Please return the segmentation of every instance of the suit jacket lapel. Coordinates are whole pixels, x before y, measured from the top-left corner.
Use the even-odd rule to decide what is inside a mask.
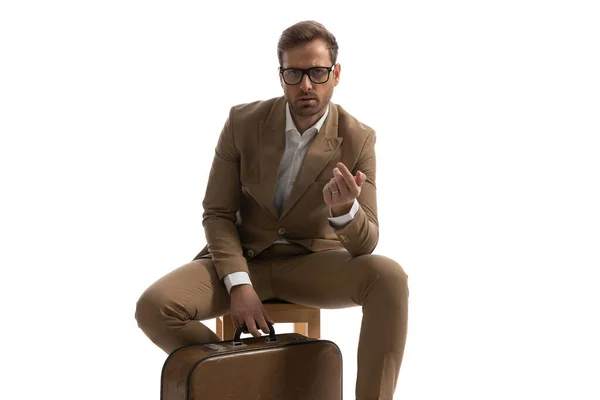
[[[342,142],[342,138],[338,136],[338,116],[337,107],[330,102],[329,108],[329,112],[324,124],[312,142],[296,178],[295,183],[289,197],[284,205],[280,218],[284,217],[302,196],[327,164],[340,146]]]
[[[281,160],[285,147],[285,97],[280,97],[274,104],[266,120],[260,123],[259,147],[260,151],[260,178],[262,198],[263,202],[274,217],[279,220],[279,214],[274,204],[274,198]]]

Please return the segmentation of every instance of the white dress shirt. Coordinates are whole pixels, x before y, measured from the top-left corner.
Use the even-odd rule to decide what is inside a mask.
[[[286,126],[285,130],[286,138],[285,150],[281,161],[276,189],[274,196],[274,201],[276,209],[281,213],[282,209],[292,190],[295,180],[312,141],[315,137],[323,125],[328,114],[329,107],[323,116],[311,127],[302,134],[298,131],[291,116],[288,104],[286,102]],[[223,281],[229,293],[232,287],[241,284],[252,284],[247,272],[235,272],[225,276]],[[353,219],[359,208],[359,203],[355,200],[353,205],[349,213],[341,216],[328,218],[331,225],[337,228],[343,227]],[[273,243],[290,244],[283,237]]]

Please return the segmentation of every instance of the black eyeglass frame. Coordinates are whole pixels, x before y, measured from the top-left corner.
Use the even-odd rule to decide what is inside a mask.
[[[297,85],[301,83],[304,77],[304,74],[308,76],[310,81],[315,84],[323,84],[329,81],[330,75],[337,63],[329,67],[324,67],[320,66],[312,67],[307,69],[293,68],[285,68],[279,67],[279,71],[284,81],[287,85]],[[311,78],[310,73],[311,70],[317,69],[318,68],[322,68],[328,71],[327,79],[322,82],[316,82]],[[288,83],[285,79],[283,73],[288,70],[296,70],[301,72],[302,74],[298,83],[292,84]]]

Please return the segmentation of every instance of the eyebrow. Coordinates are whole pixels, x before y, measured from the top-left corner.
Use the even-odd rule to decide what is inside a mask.
[[[280,67],[283,69],[292,69],[307,70],[313,68],[331,68],[331,66],[323,65],[315,65],[315,66],[304,68],[291,66],[285,67]]]

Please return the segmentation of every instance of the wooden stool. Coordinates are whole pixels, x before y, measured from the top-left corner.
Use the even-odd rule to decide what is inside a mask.
[[[320,309],[291,303],[277,299],[270,299],[263,303],[265,309],[269,316],[277,323],[294,323],[294,332],[313,338],[320,339]],[[223,340],[232,340],[235,332],[230,313],[221,317],[216,317],[216,334]]]

